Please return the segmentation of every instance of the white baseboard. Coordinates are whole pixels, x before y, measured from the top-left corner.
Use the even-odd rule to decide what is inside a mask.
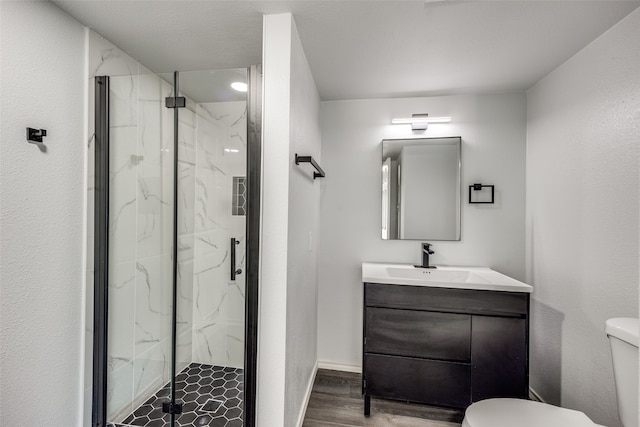
[[[323,369],[348,372],[357,373],[362,373],[362,367],[358,365],[353,365],[343,364],[326,361],[318,361],[318,368]]]
[[[541,397],[533,388],[529,388],[529,394],[530,400],[538,401],[539,402],[546,403]]]
[[[302,427],[306,413],[312,390],[315,380],[319,365],[317,360],[314,367],[313,373],[311,377],[306,390],[305,395],[304,403],[301,409],[296,426],[298,427]]]

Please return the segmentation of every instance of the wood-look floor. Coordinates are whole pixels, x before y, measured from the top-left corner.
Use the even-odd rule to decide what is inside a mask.
[[[303,424],[303,427],[352,427],[356,426],[379,427],[460,427],[465,412],[460,410],[413,404],[388,400],[372,398],[371,405],[371,414],[368,418],[363,415],[364,407],[364,401],[361,391],[361,374],[319,369],[313,387]]]

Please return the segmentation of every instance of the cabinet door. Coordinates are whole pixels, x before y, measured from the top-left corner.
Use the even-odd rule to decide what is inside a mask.
[[[366,394],[408,401],[463,408],[467,407],[470,403],[470,365],[452,362],[369,354],[365,354],[364,361],[364,367],[366,386]]]
[[[393,309],[366,307],[366,331],[365,352],[426,358],[466,362],[470,361],[471,315]]]
[[[527,336],[527,319],[480,316],[472,316],[472,347],[471,351],[472,365],[472,401],[477,401],[488,398],[505,397],[526,398],[528,394],[528,359]]]

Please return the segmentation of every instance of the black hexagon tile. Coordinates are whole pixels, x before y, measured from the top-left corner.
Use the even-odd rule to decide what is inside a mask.
[[[176,416],[176,427],[243,427],[243,391],[244,379],[243,370],[239,368],[223,367],[192,363],[176,376],[176,398],[183,402],[183,413]],[[123,423],[108,424],[108,427],[165,427],[169,425],[169,415],[162,412],[162,402],[167,401],[170,391],[170,383],[159,391],[125,419]]]

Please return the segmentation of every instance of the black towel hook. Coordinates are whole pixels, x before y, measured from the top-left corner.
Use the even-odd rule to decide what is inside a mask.
[[[31,143],[42,143],[43,141],[43,137],[47,135],[47,131],[44,129],[38,129],[27,127],[26,130],[26,137],[28,142]]]

